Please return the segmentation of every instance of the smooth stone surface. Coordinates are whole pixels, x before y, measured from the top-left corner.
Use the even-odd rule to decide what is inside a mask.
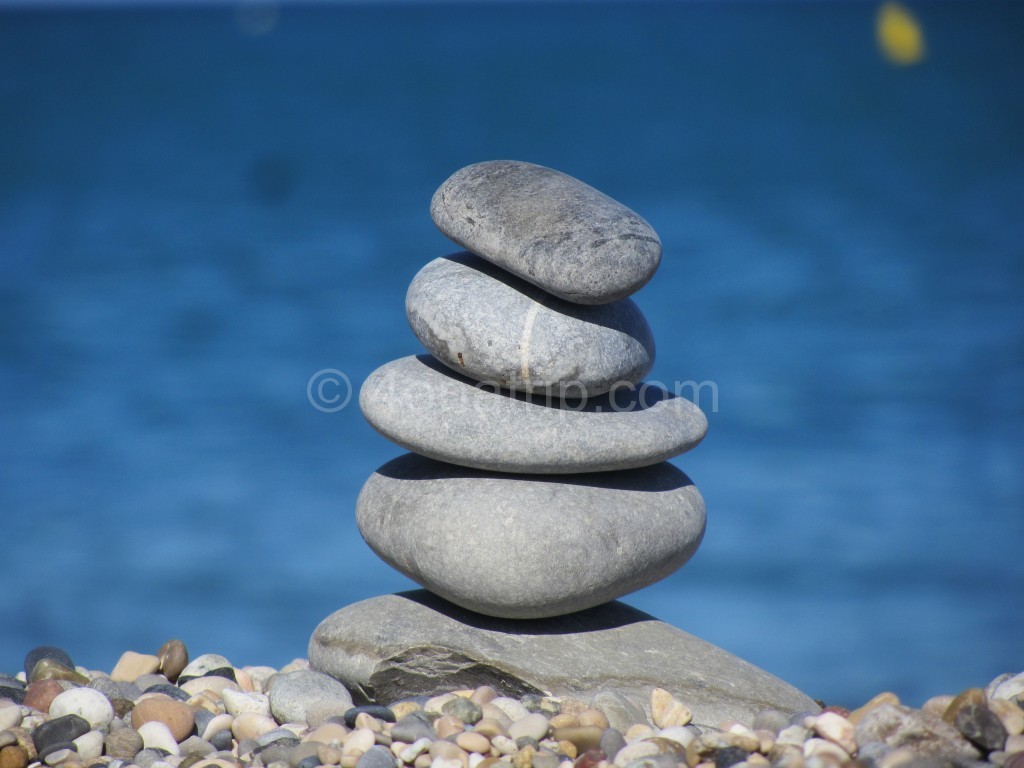
[[[648,713],[653,687],[663,687],[692,709],[695,725],[716,728],[723,719],[750,722],[759,711],[771,708],[786,712],[819,711],[814,701],[798,690],[762,670],[714,646],[618,601],[568,616],[530,622],[493,619],[458,608],[423,590],[373,598],[345,607],[325,619],[314,632],[308,651],[311,667],[342,680],[359,701],[393,701],[405,696],[430,695],[458,688],[471,689],[487,684],[511,695],[534,693],[585,699],[599,691],[614,691]]]
[[[38,646],[29,651],[26,656],[24,662],[25,675],[30,677],[37,664],[44,659],[52,660],[69,669],[74,670],[75,665],[68,653],[59,647],[49,646]]]
[[[601,304],[628,296],[644,285],[656,271],[661,259],[661,243],[655,231],[643,218],[625,206],[579,180],[552,169],[520,161],[497,160],[474,164],[457,171],[436,190],[431,202],[431,216],[441,232],[460,245],[560,298],[583,304]]]
[[[70,714],[76,714],[87,720],[92,728],[110,723],[114,716],[114,710],[108,698],[98,690],[80,687],[71,689],[63,692],[54,698],[50,705],[49,714],[53,717],[57,717]]]
[[[385,562],[433,592],[471,611],[507,618],[543,618],[585,609],[645,587],[673,573],[695,553],[705,530],[705,507],[699,492],[683,472],[667,462],[635,470],[560,477],[498,474],[463,468],[408,453],[382,466],[368,479],[357,500],[357,523],[366,542]]]
[[[170,639],[163,644],[156,654],[159,661],[159,670],[171,681],[175,681],[189,663],[189,655],[186,647],[182,641],[177,639]]]
[[[352,708],[353,702],[348,690],[337,680],[316,671],[306,670],[275,674],[270,680],[268,694],[272,713],[278,722],[305,722],[308,708],[313,704],[324,701],[333,701],[346,708]]]
[[[39,725],[31,734],[37,753],[41,755],[53,750],[55,746],[67,744],[91,730],[89,722],[77,714],[68,714],[47,721]]]
[[[429,355],[403,357],[378,368],[365,381],[360,392],[360,408],[370,424],[386,438],[415,453],[459,465],[502,472],[555,474],[606,471],[647,466],[674,457],[696,446],[707,432],[707,418],[696,405],[657,386],[645,384],[636,389],[620,388],[603,395],[572,402],[521,393],[509,393],[456,374]]]
[[[406,296],[406,316],[419,341],[439,360],[462,375],[509,389],[576,397],[599,395],[619,384],[637,385],[650,370],[656,356],[653,335],[639,307],[630,298],[598,306],[585,306],[558,299],[472,254],[464,252],[432,260],[414,277]]]

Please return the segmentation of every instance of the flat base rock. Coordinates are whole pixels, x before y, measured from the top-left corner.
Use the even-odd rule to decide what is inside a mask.
[[[617,601],[573,614],[548,619],[512,620],[491,618],[454,606],[424,589],[373,598],[344,607],[327,618],[316,628],[307,651],[312,668],[340,680],[350,691],[356,703],[390,703],[407,697],[491,685],[503,694],[518,696],[530,693],[591,699],[600,694],[617,694],[650,716],[650,698],[653,687],[664,687],[693,711],[694,725],[715,729],[724,720],[733,719],[749,724],[760,710],[776,709],[789,714],[820,709],[813,700],[785,682],[715,646]]]

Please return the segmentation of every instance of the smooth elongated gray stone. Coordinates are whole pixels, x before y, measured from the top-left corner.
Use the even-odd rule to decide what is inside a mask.
[[[383,465],[367,480],[357,501],[356,521],[366,542],[385,562],[433,592],[465,608],[492,616],[527,619],[555,616],[589,608],[643,588],[673,573],[690,559],[703,537],[706,519],[703,499],[686,474],[667,462],[639,469],[581,475],[511,475],[464,468],[409,453]]]
[[[658,463],[693,448],[706,434],[707,421],[702,411],[692,403],[657,386],[642,385],[636,389],[617,388],[604,395],[569,402],[521,393],[508,393],[458,375],[429,355],[405,357],[381,366],[366,379],[360,391],[360,408],[371,425],[387,438],[409,450],[442,461],[501,472],[534,473],[578,473],[634,468]]]
[[[564,300],[585,304],[601,304],[626,297],[641,288],[655,272],[661,260],[661,242],[647,221],[625,206],[575,178],[546,167],[518,161],[499,160],[474,164],[457,171],[437,189],[431,203],[431,216],[440,230],[456,243]]]
[[[327,617],[314,632],[307,652],[312,668],[342,680],[356,701],[389,702],[415,695],[430,695],[489,684],[507,696],[534,693],[573,697],[589,701],[618,694],[650,716],[651,691],[655,687],[665,688],[692,711],[695,725],[716,729],[724,719],[750,723],[760,710],[776,709],[788,714],[819,709],[818,705],[799,690],[730,653],[618,601],[566,616],[525,622],[490,618],[461,609],[424,590],[372,598],[348,606]]]
[[[480,381],[495,382],[501,387],[529,392],[552,392],[576,397],[602,394],[618,383],[637,384],[649,372],[654,360],[654,341],[649,327],[637,304],[629,299],[593,306],[574,304],[557,298],[471,253],[463,252],[433,260],[417,273],[406,295],[407,318],[416,336],[434,356],[457,372]]]

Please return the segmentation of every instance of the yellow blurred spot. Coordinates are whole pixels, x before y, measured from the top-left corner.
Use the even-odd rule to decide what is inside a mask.
[[[925,53],[925,42],[920,24],[911,12],[899,2],[885,2],[879,9],[876,20],[876,39],[881,52],[890,62],[900,65],[911,65],[923,60]]]

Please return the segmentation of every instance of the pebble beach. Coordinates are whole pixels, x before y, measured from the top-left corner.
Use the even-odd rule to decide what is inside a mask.
[[[490,685],[470,690],[447,690],[443,678],[435,681],[437,694],[376,702],[354,702],[346,686],[297,659],[280,669],[264,666],[236,666],[219,654],[205,653],[192,658],[183,642],[171,639],[155,653],[125,652],[111,671],[96,671],[77,665],[67,651],[49,646],[29,651],[23,669],[0,673],[0,768],[103,766],[114,768],[234,768],[241,765],[274,768],[401,768],[721,768],[771,765],[789,768],[932,766],[1024,766],[1024,673],[1001,675],[984,686],[930,698],[919,709],[906,706],[892,693],[883,692],[854,709],[824,704],[820,711],[788,715],[767,709],[748,722],[724,721],[716,728],[694,727],[688,703],[654,687],[643,721],[614,706],[596,707],[576,698],[538,695],[510,696]]]

